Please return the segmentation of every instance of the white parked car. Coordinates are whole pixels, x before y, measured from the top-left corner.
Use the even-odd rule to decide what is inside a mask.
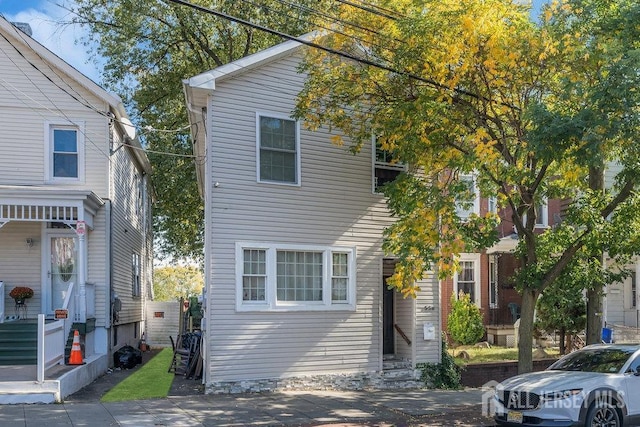
[[[640,345],[610,344],[598,344],[588,346],[563,357],[550,366],[547,370],[520,375],[507,379],[497,386],[494,398],[495,412],[495,420],[498,425],[543,427],[548,426],[609,426],[613,427],[628,426],[640,426]]]

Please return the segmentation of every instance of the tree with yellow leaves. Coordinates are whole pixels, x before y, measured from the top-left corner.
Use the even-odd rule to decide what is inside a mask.
[[[356,2],[343,2],[339,19],[318,24],[331,29],[318,36],[318,42],[349,57],[309,48],[303,69],[309,77],[300,95],[296,113],[311,129],[327,124],[342,130],[355,152],[375,136],[384,149],[411,168],[385,188],[389,209],[398,221],[386,231],[385,250],[400,260],[391,284],[406,295],[416,294],[415,282],[434,269],[442,279],[456,272],[459,253],[484,250],[496,241],[497,214],[460,216],[455,208],[470,201],[468,181],[462,178],[471,175],[482,197],[495,196],[499,209],[507,208],[520,239],[517,254],[521,264],[516,279],[522,299],[519,345],[519,372],[532,370],[532,332],[536,300],[573,261],[603,249],[613,256],[638,252],[636,232],[624,224],[638,220],[640,202],[634,191],[640,171],[640,149],[635,139],[638,129],[638,73],[640,62],[637,21],[640,5],[630,0],[568,1],[549,5],[539,23],[531,21],[528,8],[510,0],[367,1],[367,8]],[[535,233],[536,206],[548,199],[573,199],[560,224],[540,235]],[[589,172],[615,160],[620,168],[615,185],[606,190],[589,185]]]

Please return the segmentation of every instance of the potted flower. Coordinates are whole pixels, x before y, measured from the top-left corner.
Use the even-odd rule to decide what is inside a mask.
[[[26,299],[33,297],[34,293],[32,289],[28,287],[15,287],[10,291],[9,296],[13,298],[17,305],[22,305]]]

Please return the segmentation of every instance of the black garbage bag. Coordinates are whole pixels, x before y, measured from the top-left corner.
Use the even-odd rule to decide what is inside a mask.
[[[114,367],[119,368],[130,369],[134,367],[138,364],[142,363],[142,352],[132,346],[126,345],[117,350],[114,354]]]

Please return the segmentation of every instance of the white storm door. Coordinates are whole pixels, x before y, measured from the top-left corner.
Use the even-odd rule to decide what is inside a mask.
[[[48,257],[49,261],[48,270],[48,280],[47,284],[48,288],[47,314],[52,314],[54,310],[62,308],[64,301],[67,296],[71,284],[77,284],[77,238],[70,236],[50,235],[48,238]]]

